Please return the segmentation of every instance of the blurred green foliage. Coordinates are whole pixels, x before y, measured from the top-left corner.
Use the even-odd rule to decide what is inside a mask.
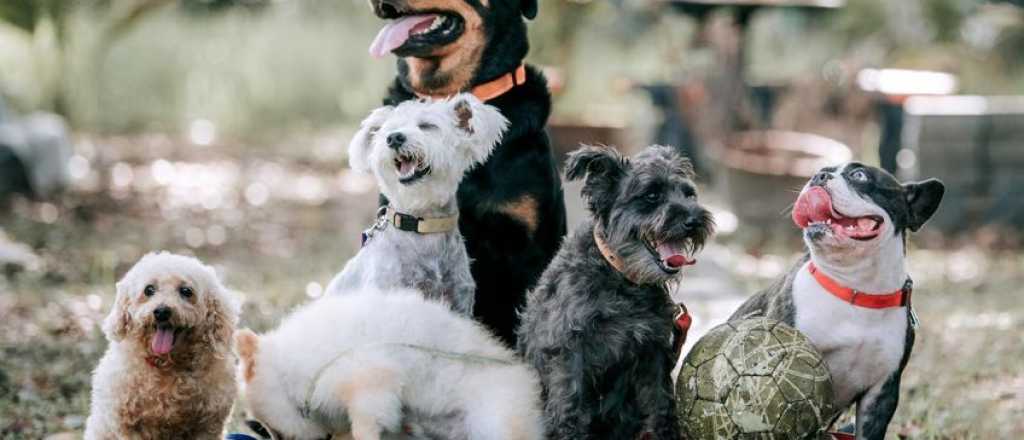
[[[377,104],[393,73],[393,59],[370,59],[365,49],[381,25],[361,0],[2,0],[0,12],[0,92],[19,110],[46,109],[65,114],[78,129],[97,132],[167,131],[179,134],[195,119],[211,119],[223,135],[254,137],[356,122]],[[1024,93],[1024,13],[1009,4],[979,0],[850,0],[842,11],[808,14],[794,10],[763,11],[754,19],[748,75],[771,80],[821,76],[822,67],[835,59],[856,65],[924,68],[951,71],[961,76],[964,93]],[[658,0],[588,1],[547,0],[538,19],[531,23],[531,61],[560,68],[567,87],[557,98],[556,115],[581,119],[620,120],[634,114],[641,100],[620,90],[620,80],[669,82],[714,74],[715,55],[695,46],[697,27],[693,19],[671,11]]]

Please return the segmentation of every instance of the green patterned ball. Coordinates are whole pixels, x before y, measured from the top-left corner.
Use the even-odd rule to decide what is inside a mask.
[[[833,395],[831,377],[820,353],[813,347],[808,338],[788,325],[765,318],[752,318],[725,323],[709,331],[693,348],[686,357],[676,385],[680,423],[687,439],[820,439],[833,412]]]

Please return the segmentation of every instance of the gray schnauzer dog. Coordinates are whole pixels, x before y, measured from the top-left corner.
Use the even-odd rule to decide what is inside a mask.
[[[669,295],[668,285],[676,279],[683,267],[694,263],[693,254],[703,246],[715,227],[709,212],[698,203],[692,164],[669,147],[652,146],[628,160],[609,147],[584,147],[570,155],[565,176],[571,180],[586,176],[583,191],[591,216],[567,239],[533,291],[529,294],[518,333],[520,352],[541,374],[549,439],[601,439],[632,440],[644,435],[654,439],[679,439],[671,374],[676,358],[673,346],[673,316],[677,310]]]
[[[357,171],[373,171],[381,191],[390,201],[389,207],[382,211],[376,223],[364,233],[364,246],[329,284],[327,290],[328,295],[374,288],[384,291],[402,291],[406,288],[418,289],[426,298],[443,301],[457,312],[470,316],[473,312],[475,287],[463,238],[458,229],[458,211],[456,192],[465,173],[486,160],[506,129],[508,122],[495,107],[486,105],[470,94],[462,94],[447,100],[435,101],[406,101],[396,107],[386,106],[375,110],[362,124],[349,146],[350,165]]]

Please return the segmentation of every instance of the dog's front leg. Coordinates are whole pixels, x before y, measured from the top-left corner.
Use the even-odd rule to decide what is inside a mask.
[[[650,440],[664,439],[676,440],[681,438],[676,411],[676,404],[674,396],[674,389],[670,372],[672,368],[671,357],[664,354],[659,356],[651,365],[658,365],[648,379],[641,384],[638,393],[642,403],[649,406],[651,411],[644,426],[651,434]]]
[[[896,371],[887,379],[869,389],[857,402],[856,415],[856,439],[861,440],[883,440],[890,422],[898,406],[900,379],[901,371]]]
[[[383,430],[398,431],[401,426],[401,418],[400,381],[398,375],[392,370],[380,367],[368,366],[348,377],[338,385],[338,395],[344,404],[350,420],[352,435],[355,440],[380,440]]]
[[[548,423],[548,439],[576,439],[583,440],[591,438],[590,431],[598,401],[588,383],[589,374],[583,354],[584,347],[565,347],[562,355],[552,358],[547,364],[546,381],[547,399],[545,406],[545,413]]]

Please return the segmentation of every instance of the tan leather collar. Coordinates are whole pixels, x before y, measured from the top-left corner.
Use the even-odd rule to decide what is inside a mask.
[[[507,73],[491,81],[476,86],[472,88],[471,93],[480,100],[484,102],[494,99],[506,93],[515,87],[525,83],[527,76],[525,65],[522,64],[512,72]],[[434,95],[415,92],[418,97],[436,99],[449,97],[446,95]]]
[[[426,234],[448,232],[456,229],[458,225],[458,215],[454,216],[438,218],[422,218],[398,212],[389,206],[385,213],[385,221],[391,224],[400,230],[422,234]]]
[[[622,260],[608,245],[604,238],[603,230],[599,224],[595,224],[593,230],[593,235],[599,251],[607,262],[618,272],[629,281],[634,284],[639,284],[634,280],[625,272],[624,264]]]

